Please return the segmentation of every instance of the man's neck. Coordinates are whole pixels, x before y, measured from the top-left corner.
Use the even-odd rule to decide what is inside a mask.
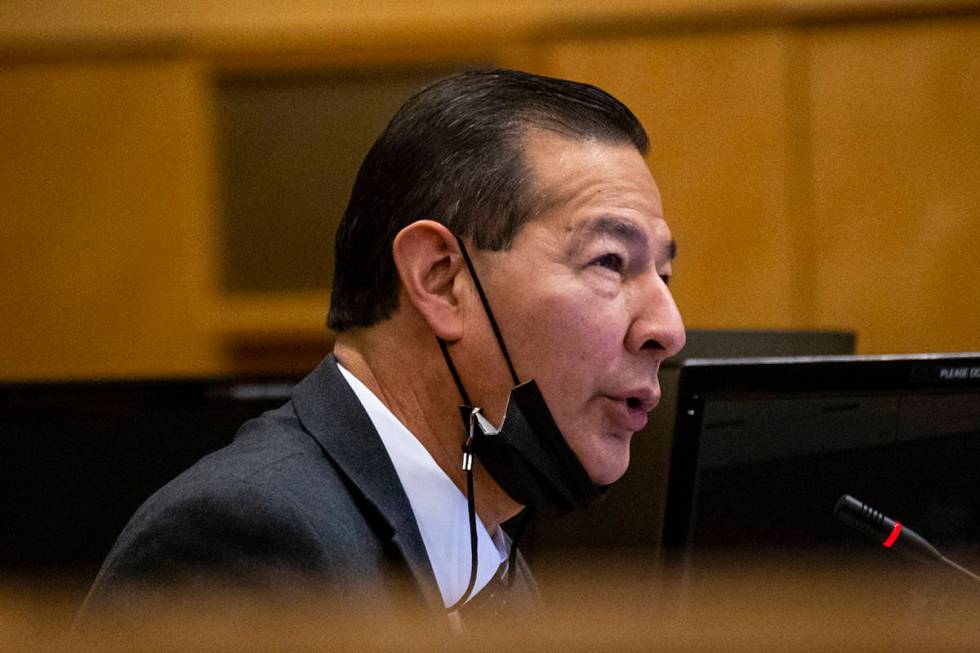
[[[460,397],[440,353],[436,339],[425,329],[415,329],[397,315],[378,326],[341,333],[335,342],[334,353],[340,363],[366,386],[420,442],[450,479],[465,493],[465,474],[461,468],[464,427],[459,411]],[[478,516],[492,535],[501,523],[517,514],[521,509],[477,463],[474,468],[475,499]]]

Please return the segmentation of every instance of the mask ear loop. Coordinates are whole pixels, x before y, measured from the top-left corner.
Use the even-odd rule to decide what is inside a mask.
[[[472,459],[472,445],[476,423],[476,415],[480,412],[480,408],[473,408],[470,414],[467,440],[463,446],[462,470],[466,472],[468,516],[471,548],[471,569],[467,586],[462,596],[447,609],[448,613],[457,610],[470,599],[474,589],[478,570],[478,552]],[[491,327],[502,353],[515,386],[520,384],[520,380],[516,372],[501,333],[467,250],[461,239],[456,236],[463,258],[477,291]],[[513,583],[518,541],[530,519],[531,511],[527,511],[519,525],[511,544],[511,549],[508,557],[507,584],[509,588]],[[440,349],[465,405],[472,406],[471,402],[455,366],[449,354],[446,342],[440,338],[437,339]]]
[[[488,301],[465,246],[460,238],[456,235],[456,239],[461,251],[464,260],[479,296],[493,332],[503,355],[513,381],[515,386],[520,385],[520,381],[511,360],[499,328],[494,317]]]
[[[467,586],[463,594],[457,601],[447,608],[447,612],[452,612],[459,609],[471,596],[475,585],[478,567],[478,554],[473,474],[472,467],[472,442],[474,434],[475,420],[479,408],[473,408],[470,414],[467,441],[462,445],[463,452],[462,467],[466,474],[468,518],[471,550],[471,565],[470,574]],[[449,354],[446,342],[442,338],[437,338],[440,349],[463,401],[464,405],[470,406],[471,402],[455,366]]]
[[[472,404],[463,384],[456,368],[449,354],[447,344],[443,339],[437,337],[437,341],[448,368],[460,394],[464,405],[471,406]]]
[[[465,245],[460,238],[456,236],[463,258],[479,296],[491,327],[507,365],[515,386],[520,384],[520,380],[517,374],[497,323]],[[515,568],[518,549],[518,543],[529,524],[533,519],[533,508],[527,507],[524,512],[514,531],[508,558],[507,575],[507,586],[512,587],[515,576]],[[450,370],[465,400],[467,405],[471,405],[456,371],[448,355],[445,343],[440,340],[440,345],[449,364]],[[471,423],[475,419],[475,415],[471,415]],[[471,576],[475,577],[475,571]]]
[[[480,408],[473,408],[470,414],[469,423],[469,431],[467,439],[463,446],[463,459],[462,468],[466,473],[468,518],[471,549],[471,565],[470,574],[467,586],[461,597],[447,609],[448,613],[457,610],[471,597],[476,581],[478,566],[478,553],[474,489],[472,465],[472,443],[476,426],[476,415],[480,412]]]

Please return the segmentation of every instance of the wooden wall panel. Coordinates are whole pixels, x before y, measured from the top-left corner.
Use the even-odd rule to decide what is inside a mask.
[[[230,71],[396,68],[420,61],[486,60],[596,83],[624,99],[648,126],[653,144],[650,161],[680,246],[674,289],[689,327],[840,327],[858,329],[862,352],[978,349],[980,258],[971,251],[980,240],[979,12],[968,2],[939,20],[940,3],[918,2],[899,19],[887,13],[907,5],[894,0],[877,3],[877,13],[849,0],[850,13],[825,10],[814,0],[786,3],[719,0],[708,7],[685,0],[655,6],[636,0],[596,3],[438,3],[441,10],[419,16],[414,3],[396,0],[370,14],[303,1],[287,11],[232,12],[216,1],[185,16],[164,6],[85,21],[67,10],[36,11],[31,3],[10,4],[0,22],[0,291],[0,378],[174,374],[254,369],[252,358],[272,359],[302,341],[310,352],[328,346],[322,331],[323,293],[228,296],[216,282],[223,250],[213,161],[218,153],[210,110],[214,75]]]
[[[203,87],[196,66],[165,62],[112,63],[11,66],[0,71],[0,197],[0,228],[3,234],[0,264],[0,328],[3,337],[0,378],[153,375],[211,371],[214,363],[201,321],[202,296],[209,284],[204,222],[208,217],[209,176]]]
[[[817,311],[820,324],[858,329],[861,351],[871,353],[931,351],[980,350],[980,61],[980,23],[974,18],[847,29],[826,29],[815,32],[812,39],[814,206],[817,233]]]
[[[595,83],[623,100],[640,117],[651,137],[650,163],[664,199],[665,212],[680,246],[673,287],[686,322],[690,327],[803,327],[809,318],[807,275],[798,274],[799,260],[809,260],[808,224],[790,213],[799,204],[793,179],[795,167],[789,73],[797,51],[793,38],[782,31],[751,31],[687,32],[644,38],[565,41],[542,49],[541,70],[550,74]]]

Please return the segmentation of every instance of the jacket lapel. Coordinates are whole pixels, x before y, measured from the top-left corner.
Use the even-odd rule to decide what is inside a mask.
[[[350,387],[339,371],[335,357],[331,354],[293,390],[293,401],[298,417],[326,454],[346,476],[389,527],[392,534],[391,541],[404,557],[430,608],[442,610],[443,606],[433,572],[411,506],[385,448],[370,419]]]

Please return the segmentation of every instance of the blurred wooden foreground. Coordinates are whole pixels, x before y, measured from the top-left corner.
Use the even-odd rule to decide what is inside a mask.
[[[430,614],[408,612],[396,621],[368,610],[355,616],[341,614],[329,600],[273,607],[245,601],[182,597],[161,604],[153,620],[128,627],[95,628],[67,637],[75,606],[49,594],[7,588],[0,604],[0,651],[322,651],[335,650],[380,651],[624,651],[655,650],[678,651],[933,651],[980,650],[980,589],[938,569],[929,569],[919,592],[897,593],[893,569],[819,569],[817,565],[783,566],[720,563],[694,578],[665,575],[655,577],[622,567],[590,566],[564,569],[562,583],[553,587],[546,609],[516,621],[472,623],[466,635],[456,636],[433,626]]]

